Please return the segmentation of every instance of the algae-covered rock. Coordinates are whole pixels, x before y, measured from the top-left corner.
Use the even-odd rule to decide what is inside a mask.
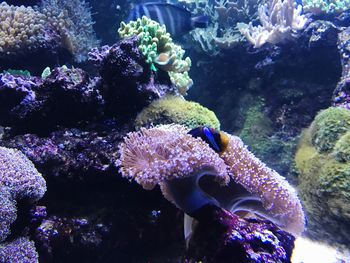
[[[138,115],[135,121],[135,126],[138,130],[141,127],[150,127],[151,125],[164,124],[169,124],[174,123],[183,125],[191,129],[200,126],[207,126],[219,130],[220,128],[220,123],[215,114],[215,113],[195,102],[187,101],[179,96],[167,96],[155,101],[141,111]]]
[[[307,214],[308,222],[308,233],[311,237],[324,240],[330,243],[340,243],[349,246],[350,238],[350,133],[349,128],[350,111],[339,108],[329,108],[319,113],[309,128],[304,131],[301,138],[295,158],[296,164],[299,174],[299,188],[301,197]]]
[[[311,130],[311,134],[312,144],[321,152],[327,152],[333,149],[334,145],[341,135],[350,129],[350,111],[346,109],[334,107],[331,107],[322,111],[316,116],[310,128]]]

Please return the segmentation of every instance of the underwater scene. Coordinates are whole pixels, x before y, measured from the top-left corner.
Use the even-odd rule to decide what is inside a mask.
[[[115,263],[350,263],[350,0],[10,0],[0,1],[0,263]]]

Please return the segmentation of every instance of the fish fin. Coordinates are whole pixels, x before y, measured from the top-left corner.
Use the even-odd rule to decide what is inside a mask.
[[[191,18],[191,24],[192,28],[204,28],[208,27],[210,21],[209,17],[205,15],[200,15],[202,16],[196,16]]]

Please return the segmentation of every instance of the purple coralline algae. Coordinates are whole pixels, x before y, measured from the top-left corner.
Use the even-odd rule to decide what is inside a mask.
[[[38,263],[38,254],[36,250],[34,242],[25,237],[21,237],[12,241],[1,244],[0,245],[0,262],[3,263],[7,263],[11,262],[15,263]]]
[[[14,126],[18,128],[26,129],[30,127],[35,130],[41,129],[40,132],[46,127],[53,127],[57,125],[71,125],[98,116],[102,109],[104,102],[97,88],[98,79],[91,79],[82,69],[69,69],[64,67],[54,69],[48,77],[44,80],[35,77],[13,76],[6,74],[0,74],[0,105],[1,110],[0,119],[0,125],[9,126]]]
[[[138,48],[137,41],[137,37],[132,37],[120,41],[111,47],[105,46],[99,49],[95,48],[89,54],[89,60],[93,62],[99,69],[102,80],[103,89],[104,93],[104,97],[108,98],[107,104],[107,109],[113,113],[116,112],[125,116],[130,116],[130,112],[134,114],[139,111],[153,100],[162,97],[167,94],[174,93],[176,89],[171,83],[167,73],[159,71],[156,76],[151,70]]]
[[[104,175],[109,175],[117,172],[116,164],[117,156],[117,149],[122,137],[121,133],[117,130],[111,131],[107,134],[103,132],[74,129],[62,129],[64,130],[54,132],[45,138],[40,137],[34,134],[28,134],[15,136],[14,138],[5,142],[0,142],[8,147],[16,148],[22,151],[36,166],[46,177],[55,178],[69,178],[73,180],[85,180],[88,178],[95,178]]]
[[[222,263],[226,262],[235,263],[276,263],[289,262],[294,245],[295,238],[290,234],[282,230],[269,221],[257,219],[246,219],[222,209],[214,206],[208,205],[200,209],[193,215],[198,221],[196,227],[188,244],[188,255],[187,257],[189,262],[197,262],[202,259],[205,262],[213,262]]]

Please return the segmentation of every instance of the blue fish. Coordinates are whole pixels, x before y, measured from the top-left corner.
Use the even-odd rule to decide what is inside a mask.
[[[204,141],[215,151],[219,153],[221,153],[225,151],[227,147],[229,139],[225,134],[212,128],[206,127],[204,126],[200,126],[189,131],[188,134],[189,134],[196,138],[200,138]]]
[[[192,16],[191,12],[186,9],[169,3],[150,2],[136,5],[131,11],[127,20],[129,22],[145,16],[161,24],[166,26],[167,32],[169,32],[173,38],[179,37],[187,33],[195,28],[206,28],[209,23],[209,17],[204,15],[200,16]]]

